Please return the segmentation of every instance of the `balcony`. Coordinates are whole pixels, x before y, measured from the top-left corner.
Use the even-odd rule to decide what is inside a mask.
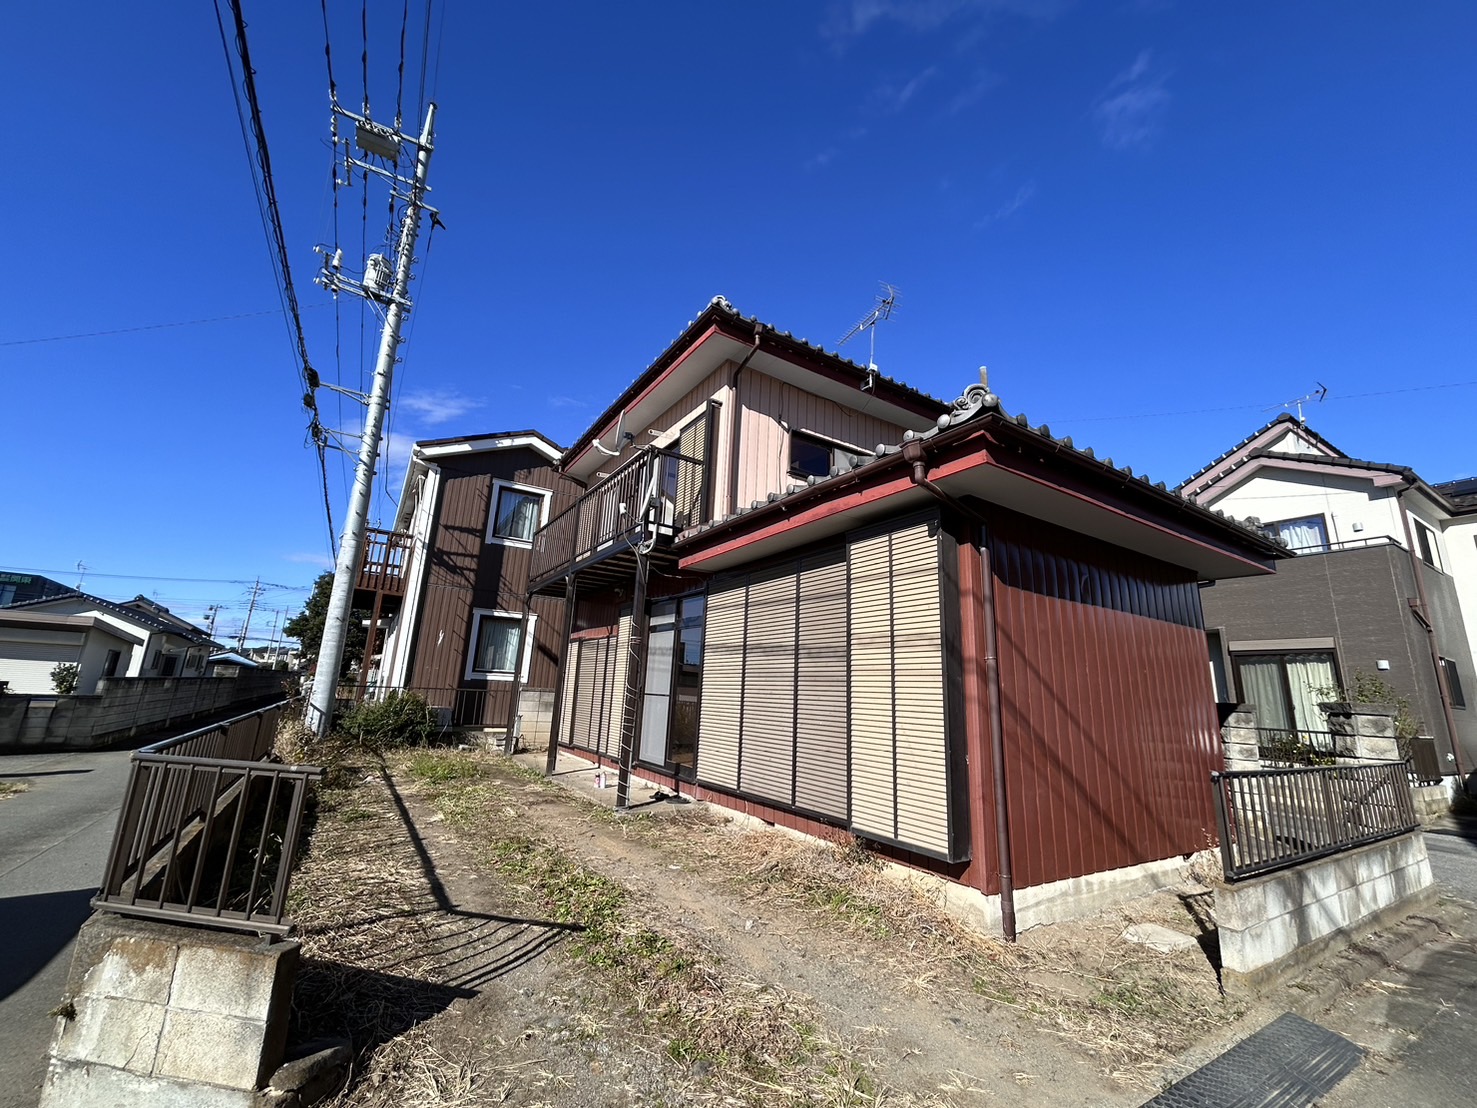
[[[356,589],[379,593],[385,596],[403,597],[406,589],[406,574],[411,539],[408,533],[371,529],[367,529],[358,573],[355,584]]]
[[[572,505],[534,535],[529,581],[530,592],[554,595],[562,592],[561,580],[572,574],[582,572],[582,582],[611,583],[628,578],[634,567],[635,546],[652,541],[651,552],[660,558],[678,533],[711,520],[711,485],[708,460],[652,446],[641,451],[587,491]]]

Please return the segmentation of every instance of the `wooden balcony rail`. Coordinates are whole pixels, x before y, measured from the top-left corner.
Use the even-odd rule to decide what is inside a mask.
[[[534,535],[529,586],[536,587],[606,556],[620,552],[650,538],[665,540],[711,519],[710,476],[706,461],[671,449],[645,448],[598,484],[591,487],[572,505]]]
[[[410,545],[410,534],[376,529],[367,529],[355,588],[377,591],[394,596],[403,596],[406,588],[406,574]]]

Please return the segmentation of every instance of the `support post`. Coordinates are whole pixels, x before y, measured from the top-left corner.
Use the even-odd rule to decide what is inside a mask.
[[[536,648],[536,644],[529,641],[532,594],[525,594],[520,629],[518,658],[511,687],[511,699],[505,718],[504,755],[514,755],[518,736],[516,732],[520,716],[519,706],[524,685],[522,660],[525,655],[529,658],[530,673],[532,665],[532,653]]]
[[[388,406],[402,323],[410,302],[408,294],[431,154],[437,104],[430,103],[418,147],[415,174],[401,229],[393,287],[386,299],[386,314],[351,497],[338,550],[333,587],[317,662],[317,669],[306,721],[320,740],[327,737],[333,715],[335,691],[343,656],[354,590],[363,545],[385,414]]]
[[[545,776],[553,776],[557,767],[559,733],[563,723],[562,716],[564,697],[564,681],[574,679],[574,674],[566,671],[569,660],[571,639],[575,623],[577,592],[576,576],[571,573],[566,579],[564,628],[560,648],[558,671],[560,678],[556,685],[554,706],[552,714],[546,762]]]
[[[615,810],[619,813],[628,809],[630,776],[638,734],[641,726],[644,704],[644,669],[649,621],[646,610],[649,558],[637,548],[637,562],[633,598],[631,630],[623,703],[620,752]]]

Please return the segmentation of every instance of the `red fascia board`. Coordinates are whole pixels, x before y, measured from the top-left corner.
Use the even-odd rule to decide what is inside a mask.
[[[1230,546],[1206,540],[1163,519],[1160,512],[1136,508],[1126,497],[1095,487],[1080,478],[1029,460],[1010,448],[1001,449],[997,440],[981,429],[929,457],[928,478],[937,482],[984,465],[993,465],[1047,488],[1216,554],[1230,557],[1262,574],[1272,572],[1268,564],[1239,553]],[[897,465],[880,464],[872,475],[866,466],[853,474],[854,485],[846,486],[843,478],[835,485],[816,486],[810,497],[796,496],[797,503],[785,499],[754,514],[783,512],[779,519],[687,555],[679,560],[679,568],[700,570],[704,562],[838,514],[863,507],[916,487],[907,471],[894,474]],[[701,544],[701,534],[688,541]],[[901,454],[889,457],[901,464]],[[734,523],[742,528],[742,517]]]
[[[720,331],[718,324],[713,324],[684,351],[654,377],[636,396],[622,403],[620,399],[608,410],[601,423],[596,425],[582,437],[585,441],[579,452],[566,459],[565,466],[573,465],[586,455],[595,441],[602,438],[619,420],[621,413],[638,405],[667,379],[712,336]]]

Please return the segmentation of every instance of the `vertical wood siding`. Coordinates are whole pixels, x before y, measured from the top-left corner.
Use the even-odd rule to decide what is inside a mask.
[[[802,430],[849,443],[868,452],[881,443],[897,443],[906,428],[846,407],[749,368],[739,384],[741,431],[738,470],[738,507],[743,507],[799,482],[789,476],[789,435],[779,423],[783,419],[792,430]],[[724,470],[727,460],[725,456],[718,467]],[[726,499],[714,503],[726,505]]]
[[[513,683],[470,679],[465,677],[474,608],[523,612],[529,559],[528,549],[485,542],[494,479],[552,490],[550,517],[572,502],[577,488],[532,450],[518,449],[448,459],[441,463],[441,479],[422,598],[416,617],[416,635],[407,684],[424,691],[487,687],[488,695],[483,722],[500,723],[508,716]],[[556,598],[536,598],[531,610],[537,616],[527,689],[553,690],[558,680],[564,601]]]
[[[950,858],[954,852],[951,819],[949,758],[938,524],[935,519],[855,541],[850,545],[851,697],[851,821],[854,830]]]
[[[1013,513],[995,510],[989,536],[995,582],[1003,721],[1016,885],[1023,887],[1138,864],[1204,848],[1214,837],[1209,774],[1219,766],[1219,739],[1195,580],[1184,571]]]

